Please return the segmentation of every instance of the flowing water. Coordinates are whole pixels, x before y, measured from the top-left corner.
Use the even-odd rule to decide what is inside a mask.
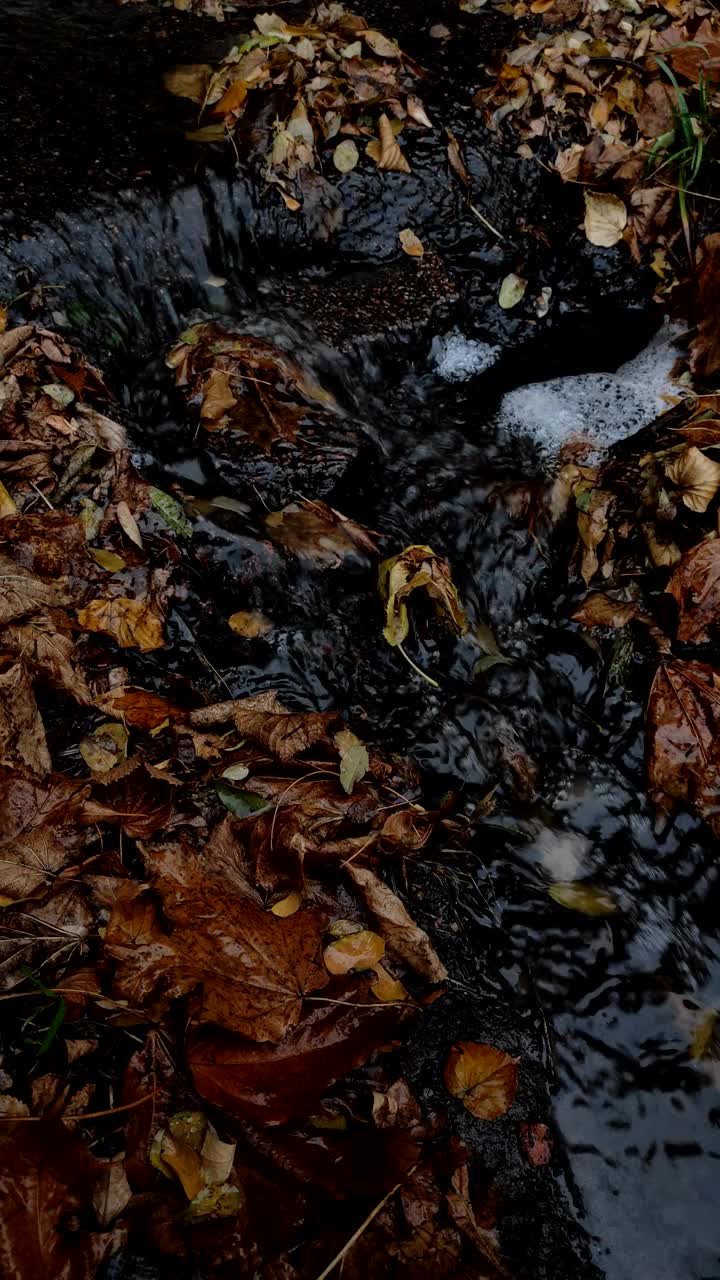
[[[9,238],[0,259],[0,283],[6,298],[39,281],[58,290],[44,299],[43,321],[71,334],[107,366],[137,445],[136,461],[164,488],[181,491],[198,512],[191,551],[192,589],[174,610],[167,652],[144,659],[137,676],[160,685],[182,671],[214,696],[241,695],[272,687],[294,708],[339,708],[364,738],[415,756],[423,769],[428,799],[460,787],[468,814],[492,791],[495,808],[480,815],[468,865],[444,871],[421,865],[409,887],[414,915],[430,925],[491,1030],[509,1027],[552,1095],[558,1155],[550,1177],[564,1183],[575,1215],[589,1237],[593,1259],[553,1269],[544,1223],[537,1218],[537,1269],[527,1264],[536,1242],[525,1243],[522,1275],[605,1276],[610,1280],[720,1280],[720,1236],[714,1187],[720,1148],[720,1066],[690,1057],[691,1039],[705,1012],[720,1002],[719,901],[715,852],[703,826],[685,813],[658,821],[645,797],[642,724],[648,673],[641,656],[632,657],[624,685],[609,676],[610,647],[570,621],[577,590],[568,586],[569,531],[549,516],[558,447],[579,434],[598,453],[654,418],[673,354],[667,329],[646,346],[651,323],[631,317],[592,352],[572,345],[557,324],[539,357],[519,358],[506,339],[429,310],[420,322],[357,324],[359,285],[345,262],[338,287],[352,298],[336,341],[301,287],[289,301],[285,268],[261,248],[267,237],[249,185],[218,175],[169,185],[151,199],[131,185],[34,226],[25,241]],[[306,364],[337,398],[336,424],[326,438],[314,438],[305,469],[266,463],[252,467],[200,440],[162,357],[188,322],[209,315],[250,332],[263,332]],[[473,627],[456,643],[420,625],[411,652],[440,687],[423,682],[382,640],[374,568],[365,559],[324,571],[301,566],[266,542],[261,518],[297,493],[324,499],[377,532],[386,555],[420,542],[447,556]],[[608,919],[582,916],[555,905],[547,893],[551,883],[584,878],[613,892],[622,910]],[[261,609],[274,624],[267,637],[219,642],[224,618],[235,609]],[[450,1028],[462,1015],[449,998],[442,1017]],[[535,1208],[526,1203],[517,1221],[526,1232]],[[491,663],[490,631],[504,661]],[[28,22],[27,4],[10,6]],[[207,502],[230,497],[233,509]]]

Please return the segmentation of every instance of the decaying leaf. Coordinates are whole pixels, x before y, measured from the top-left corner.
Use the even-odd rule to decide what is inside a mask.
[[[620,198],[608,192],[585,192],[585,212],[584,229],[587,240],[595,246],[605,248],[615,246],[622,238],[628,219],[626,206]]]
[[[411,173],[411,167],[398,142],[389,119],[385,113],[381,113],[378,122],[379,139],[377,155],[373,154],[378,168],[384,171],[402,172],[407,174]]]
[[[163,627],[162,620],[145,601],[126,597],[115,597],[109,599],[101,598],[95,599],[78,612],[78,622],[88,631],[105,633],[114,638],[121,647],[139,648],[143,652],[150,652],[164,645]]]
[[[667,804],[667,799],[684,802],[705,817],[717,834],[720,830],[720,677],[713,667],[705,663],[666,658],[660,663],[652,685],[647,709],[648,781],[655,800]]]
[[[265,523],[268,534],[272,540],[307,563],[320,568],[337,568],[349,557],[367,556],[376,552],[375,543],[366,529],[323,502],[303,500],[266,515]]]
[[[518,1060],[492,1045],[461,1040],[453,1046],[444,1068],[444,1083],[453,1096],[462,1100],[464,1106],[478,1119],[493,1120],[502,1117],[512,1104],[517,1090]]]
[[[0,674],[0,766],[19,766],[42,776],[48,774],[53,766],[47,746],[44,727],[35,698],[32,681],[22,662],[15,662]]]
[[[716,540],[701,542],[685,554],[668,583],[667,592],[675,598],[679,608],[678,640],[683,643],[702,644],[710,642],[716,634],[720,619],[720,542]]]
[[[345,139],[338,144],[333,153],[333,163],[336,169],[341,173],[347,173],[354,169],[358,163],[359,159],[359,152],[355,142],[351,139]]]
[[[392,952],[423,977],[432,983],[441,983],[447,976],[447,970],[434,949],[426,932],[413,921],[400,899],[373,871],[356,863],[348,863],[347,872],[359,889],[367,906],[376,918],[382,935]]]
[[[334,740],[340,754],[340,781],[343,789],[348,795],[352,794],[355,783],[361,780],[369,770],[369,758],[366,746],[350,730],[343,730],[335,735]]]
[[[467,618],[460,604],[447,562],[426,546],[412,545],[396,556],[386,560],[380,565],[378,582],[380,594],[385,604],[386,622],[383,634],[391,646],[402,645],[409,633],[408,598],[413,591],[422,590],[432,599],[438,617],[459,636],[467,630]]]
[[[188,723],[198,728],[225,723],[234,723],[239,733],[250,740],[266,747],[282,761],[290,760],[308,748],[327,739],[329,729],[338,720],[334,713],[291,713],[284,707],[272,689],[261,694],[213,705],[188,713]]]
[[[93,1195],[93,1206],[100,1226],[106,1228],[123,1212],[133,1195],[129,1184],[123,1163],[119,1161],[113,1161],[103,1169],[97,1181]]]
[[[686,447],[665,466],[666,474],[680,492],[683,502],[690,510],[700,513],[705,511],[717,493],[720,486],[720,464],[709,457],[698,448],[692,445]]]
[[[237,611],[228,618],[228,624],[235,633],[246,638],[255,638],[268,634],[272,629],[272,622],[259,611]]]

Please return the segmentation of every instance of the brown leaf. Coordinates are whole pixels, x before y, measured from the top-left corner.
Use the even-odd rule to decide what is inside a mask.
[[[28,967],[41,969],[46,981],[49,976],[51,962],[55,973],[81,954],[94,923],[94,917],[82,892],[74,885],[56,889],[38,904],[34,902],[30,913],[24,904],[20,907],[7,907],[0,920],[0,986],[6,989],[26,980]]]
[[[69,598],[65,589],[67,584],[63,579],[49,584],[42,581],[32,573],[4,555],[0,555],[0,626],[4,626],[50,608],[57,608],[68,602]]]
[[[138,648],[143,652],[150,652],[164,645],[163,626],[162,620],[145,601],[126,597],[117,597],[109,599],[99,598],[92,601],[77,613],[78,621],[87,631],[107,633],[122,647]]]
[[[365,559],[378,549],[366,529],[322,502],[301,500],[265,517],[265,526],[271,539],[306,562],[320,568],[338,568],[349,556]]]
[[[592,244],[599,247],[612,247],[622,239],[627,220],[627,208],[619,197],[607,192],[593,192],[585,191],[585,212],[584,229],[587,240]]]
[[[102,1166],[90,1156],[80,1138],[56,1120],[44,1119],[37,1123],[3,1123],[0,1127],[0,1185],[4,1207],[2,1231],[0,1235],[0,1270],[5,1277],[50,1277],[54,1280],[86,1280],[95,1274],[113,1242],[112,1234],[90,1233],[84,1223],[91,1212],[94,1183]],[[72,1220],[77,1224],[75,1230],[67,1230],[67,1223]]]
[[[74,666],[75,644],[69,617],[57,609],[49,613],[37,614],[26,622],[6,627],[2,632],[0,642],[6,651],[22,657],[26,665],[30,667],[36,680],[68,693],[82,706],[92,703],[92,695],[81,672]]]
[[[122,1161],[117,1160],[107,1164],[100,1173],[93,1195],[93,1206],[100,1226],[104,1228],[114,1221],[124,1210],[133,1196]]]
[[[199,104],[204,103],[212,69],[209,64],[194,64],[192,65],[180,65],[165,73],[163,79],[166,90],[173,95],[188,99]]]
[[[690,350],[690,366],[692,374],[699,379],[712,379],[720,370],[720,232],[715,232],[706,236],[700,244],[700,263],[696,273],[697,293],[694,310],[697,318],[697,333]]]
[[[232,721],[242,736],[267,748],[282,761],[288,761],[316,743],[327,741],[330,727],[338,720],[334,713],[307,712],[303,713],[288,712],[279,701],[274,690],[243,699],[225,702],[191,712],[187,718],[192,727],[202,727]]]
[[[591,489],[587,509],[578,511],[577,521],[578,531],[584,547],[580,571],[587,586],[599,568],[597,549],[607,535],[609,524],[609,512],[615,498],[611,492],[600,489]]]
[[[205,1181],[202,1174],[202,1162],[199,1152],[195,1150],[186,1142],[166,1131],[162,1136],[160,1155],[163,1162],[171,1168],[179,1180],[188,1199],[192,1201],[205,1185]]]
[[[411,229],[407,228],[399,232],[399,238],[401,246],[404,252],[410,256],[415,257],[424,257],[425,250],[422,242]]]
[[[679,622],[677,639],[683,643],[694,644],[708,643],[717,637],[720,620],[720,541],[714,540],[703,542],[688,551],[676,569],[666,589],[676,600],[679,608]]]
[[[125,686],[113,689],[96,699],[96,704],[100,710],[123,720],[131,726],[146,730],[156,729],[167,721],[171,722],[186,715],[186,711],[167,699],[150,691]]]
[[[263,1124],[276,1124],[307,1112],[326,1091],[330,1084],[365,1062],[372,1053],[392,1039],[403,1016],[403,1009],[377,1003],[363,1004],[352,986],[332,991],[333,997],[350,1001],[350,1005],[313,1003],[307,1007],[303,1019],[276,1044],[253,1044],[250,1040],[209,1029],[192,1033],[188,1041],[186,1055],[196,1090],[205,1100],[235,1115]]]
[[[411,168],[407,159],[401,149],[394,133],[389,119],[385,113],[381,113],[378,121],[379,143],[379,154],[376,161],[378,170],[407,173],[411,173]]]
[[[144,1007],[151,1001],[164,1008],[169,1000],[197,991],[198,1021],[213,1023],[256,1040],[280,1040],[301,1018],[303,995],[322,988],[329,980],[319,962],[322,924],[313,912],[301,911],[284,920],[264,911],[237,891],[226,878],[215,873],[175,845],[146,851],[149,875],[163,906],[162,923],[150,899],[141,894],[120,899],[113,910],[106,936],[106,951],[119,962],[116,985],[119,996]]]
[[[52,883],[58,872],[77,856],[86,839],[82,828],[84,803],[89,789],[84,783],[58,776],[47,775],[40,781],[31,781],[17,773],[7,771],[0,775],[0,827],[2,843],[0,847],[0,894],[16,900],[31,896],[43,887]]]
[[[496,1119],[504,1115],[514,1101],[517,1088],[517,1064],[520,1060],[491,1045],[465,1041],[460,1041],[453,1046],[444,1068],[444,1082],[450,1093],[461,1100],[468,1111],[478,1118],[489,1120]]]
[[[459,141],[456,136],[451,130],[447,129],[446,132],[448,139],[447,153],[449,164],[460,180],[465,187],[469,188],[470,184],[470,178],[466,167],[463,160]]]
[[[636,124],[641,134],[648,139],[654,139],[674,129],[673,100],[671,93],[670,86],[660,79],[653,79],[647,86],[641,101],[639,110],[636,116]]]
[[[123,767],[124,776],[116,780],[113,771],[103,777],[102,773],[95,775],[94,799],[85,803],[83,812],[85,816],[94,815],[97,821],[118,823],[126,835],[139,840],[148,839],[157,832],[167,828],[172,814],[172,786],[147,765],[134,758]]]
[[[43,776],[51,771],[52,765],[46,741],[44,728],[34,695],[32,682],[23,664],[18,661],[0,673],[0,766],[19,766]]]
[[[543,1167],[551,1163],[553,1152],[553,1139],[548,1125],[543,1123],[521,1123],[519,1127],[519,1138],[520,1146],[526,1161],[531,1167]]]
[[[213,369],[207,377],[201,410],[201,418],[206,422],[217,424],[225,415],[228,411],[236,406],[237,400],[231,389],[228,373],[218,369]]]
[[[664,796],[685,802],[708,820],[716,835],[720,832],[720,675],[706,663],[665,660],[659,666],[651,689],[647,710],[646,733],[648,745],[648,780],[658,802]]]
[[[680,491],[683,503],[692,511],[700,513],[705,511],[720,487],[720,463],[714,461],[695,446],[686,446],[675,458],[666,464],[665,469],[667,476]]]
[[[383,936],[391,950],[409,966],[432,983],[441,983],[447,976],[447,970],[436,953],[427,934],[411,918],[400,899],[374,872],[351,862],[345,869],[361,892],[365,902],[376,918]]]
[[[385,625],[383,633],[389,644],[395,646],[402,644],[409,633],[408,598],[413,591],[422,590],[433,600],[436,614],[459,636],[467,630],[467,618],[461,606],[448,563],[428,546],[412,544],[396,556],[383,561],[379,568],[378,577],[379,592],[385,604]]]
[[[590,627],[599,626],[605,626],[615,628],[624,628],[632,619],[640,617],[641,612],[635,603],[616,600],[603,593],[590,593],[572,616],[573,620]]]

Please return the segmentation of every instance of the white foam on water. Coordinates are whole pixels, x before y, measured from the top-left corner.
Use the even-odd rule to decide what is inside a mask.
[[[586,438],[601,451],[650,423],[667,406],[661,397],[671,391],[670,373],[677,357],[675,341],[680,329],[666,322],[641,353],[612,373],[591,373],[554,379],[517,388],[503,397],[497,416],[498,425],[513,433],[532,436],[545,452],[554,453],[571,437]]]
[[[484,372],[495,364],[501,352],[501,347],[465,337],[459,330],[456,329],[445,335],[434,339],[431,350],[431,359],[435,364],[437,373],[445,380],[451,382],[464,381]]]

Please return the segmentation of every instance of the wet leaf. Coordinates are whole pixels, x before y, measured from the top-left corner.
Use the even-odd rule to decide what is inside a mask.
[[[159,514],[172,533],[181,538],[188,538],[192,536],[193,529],[191,523],[186,517],[180,504],[170,495],[155,487],[150,486],[148,491],[152,508]]]
[[[122,647],[138,648],[143,652],[149,652],[164,645],[163,626],[162,621],[144,601],[125,597],[116,597],[111,599],[96,598],[78,612],[78,623],[88,631],[109,634]]]
[[[373,155],[376,160],[378,169],[385,171],[411,173],[411,167],[398,142],[392,128],[390,121],[385,113],[381,113],[378,121],[379,145],[377,156]]]
[[[126,566],[126,562],[123,558],[112,551],[104,548],[98,548],[90,547],[90,552],[101,568],[111,573],[116,573],[122,571]]]
[[[612,247],[622,239],[628,218],[626,206],[620,198],[607,192],[595,192],[585,191],[585,213],[584,228],[587,241],[598,247]]]
[[[202,1173],[202,1163],[200,1155],[189,1143],[171,1133],[161,1131],[156,1142],[155,1160],[170,1168],[178,1179],[188,1199],[192,1200],[206,1185]]]
[[[355,168],[359,160],[359,152],[356,145],[352,139],[345,139],[336,146],[333,153],[333,162],[336,169],[343,174],[349,172]]]
[[[337,975],[343,975],[355,970],[360,971],[373,969],[382,958],[385,951],[385,943],[379,935],[367,930],[361,930],[333,941],[323,952],[325,964],[330,973]]]
[[[235,633],[245,638],[256,638],[267,634],[273,629],[273,625],[265,615],[258,611],[239,611],[228,617],[228,624]]]
[[[646,725],[648,748],[648,780],[656,801],[661,802],[664,797],[686,803],[707,820],[716,834],[720,832],[718,797],[720,793],[720,673],[706,663],[664,659],[658,667],[649,696]]]
[[[212,369],[207,377],[201,410],[201,417],[205,423],[209,422],[215,424],[225,417],[228,410],[235,408],[238,400],[231,388],[229,374],[221,369]]]
[[[459,141],[454,133],[450,130],[446,129],[448,140],[447,155],[450,166],[462,183],[466,188],[470,188],[470,177],[464,162],[462,155]]]
[[[548,894],[558,904],[571,910],[592,916],[605,916],[616,914],[619,910],[619,905],[609,892],[599,887],[582,881],[576,882],[556,883],[548,888]]]
[[[105,947],[117,962],[116,993],[134,1005],[166,1007],[169,1001],[194,991],[197,995],[196,1021],[215,1024],[259,1041],[280,1041],[302,1016],[304,996],[322,988],[328,979],[319,961],[322,925],[311,911],[299,911],[285,920],[261,909],[235,887],[228,878],[175,846],[164,845],[145,854],[152,887],[162,902],[163,920],[158,919],[153,903],[133,886],[125,898],[119,895],[108,925]]]
[[[590,593],[573,615],[573,620],[590,627],[601,626],[616,628],[623,628],[633,619],[643,616],[637,605],[631,602],[620,601],[602,593]]]
[[[101,1172],[95,1187],[92,1204],[98,1221],[101,1227],[106,1228],[123,1212],[132,1197],[132,1193],[125,1170],[124,1164],[120,1161],[115,1161],[108,1164]]]
[[[411,229],[407,228],[399,232],[399,238],[401,246],[404,252],[410,256],[415,257],[423,257],[425,252],[422,242]]]
[[[208,1217],[221,1218],[233,1217],[241,1212],[245,1202],[245,1198],[241,1188],[228,1184],[207,1186],[200,1191],[186,1208],[184,1217],[192,1221]]]
[[[367,556],[376,552],[376,545],[367,530],[324,503],[304,500],[298,503],[291,503],[280,511],[270,513],[264,520],[270,539],[306,562],[320,568],[337,568],[349,557]]]
[[[504,1115],[513,1103],[517,1089],[518,1060],[492,1045],[465,1041],[460,1041],[453,1046],[444,1069],[444,1082],[449,1092],[455,1097],[461,1099],[466,1109],[479,1119],[494,1120]]]
[[[335,735],[334,740],[340,754],[340,781],[343,789],[348,795],[352,794],[355,783],[361,780],[369,770],[369,758],[366,746],[349,730],[343,730]]]
[[[367,906],[376,919],[383,938],[394,954],[401,958],[409,967],[433,984],[441,983],[447,976],[447,971],[437,954],[426,932],[414,922],[399,898],[372,870],[350,862],[345,870],[359,889]]]
[[[520,1146],[527,1164],[534,1168],[544,1167],[551,1162],[553,1153],[553,1139],[548,1125],[543,1123],[521,1123],[519,1127],[519,1138]]]
[[[142,550],[143,546],[142,537],[137,523],[126,502],[121,501],[117,504],[116,511],[117,519],[129,540]]]
[[[0,672],[0,765],[25,768],[41,776],[50,773],[52,764],[46,741],[45,731],[36,700],[32,681],[22,662],[16,662],[5,670]]]
[[[701,1060],[705,1058],[715,1039],[719,1014],[716,1009],[707,1009],[701,1016],[693,1033],[689,1049],[690,1057],[694,1060]]]
[[[260,694],[199,709],[189,713],[188,720],[191,725],[198,728],[229,722],[233,723],[242,736],[267,748],[282,761],[287,761],[319,742],[326,741],[329,729],[338,719],[334,713],[314,712],[296,713],[288,712],[279,701],[273,689]]]
[[[151,731],[166,723],[178,718],[182,713],[180,708],[167,699],[150,691],[123,686],[112,690],[95,701],[98,708],[106,714],[121,718],[127,723],[138,728]]]
[[[694,644],[708,643],[716,637],[720,618],[720,541],[713,540],[700,543],[685,554],[672,576],[666,590],[677,601],[679,612],[677,639],[683,643]]]
[[[229,811],[240,817],[247,817],[254,813],[261,813],[268,809],[269,805],[263,798],[252,792],[238,788],[225,778],[215,778],[215,787],[219,798]]]
[[[665,470],[668,477],[679,490],[684,504],[692,511],[700,513],[705,511],[717,493],[720,486],[720,465],[694,446],[687,446],[676,457],[666,464]]]
[[[189,99],[194,102],[202,104],[205,100],[207,88],[213,70],[208,64],[179,65],[163,76],[165,89],[173,95]]]
[[[79,751],[92,773],[104,773],[117,766],[127,753],[128,733],[122,723],[108,722],[80,741]]]
[[[467,630],[467,619],[459,601],[447,562],[426,546],[415,545],[408,547],[398,555],[385,561],[380,565],[378,582],[381,597],[385,603],[386,623],[383,633],[390,646],[398,646],[404,642],[409,632],[407,600],[413,591],[422,590],[432,599],[438,617],[459,636]]]
[[[301,894],[297,891],[293,890],[283,898],[273,904],[270,909],[273,914],[283,919],[294,914],[298,910],[302,903],[302,899]]]
[[[378,963],[374,968],[375,976],[369,987],[376,999],[382,1003],[403,1001],[409,998],[409,994],[401,982],[391,975],[382,964]]]
[[[514,273],[510,273],[502,281],[498,297],[499,306],[506,310],[511,309],[517,305],[522,299],[525,293],[527,286],[527,281],[523,279]]]

